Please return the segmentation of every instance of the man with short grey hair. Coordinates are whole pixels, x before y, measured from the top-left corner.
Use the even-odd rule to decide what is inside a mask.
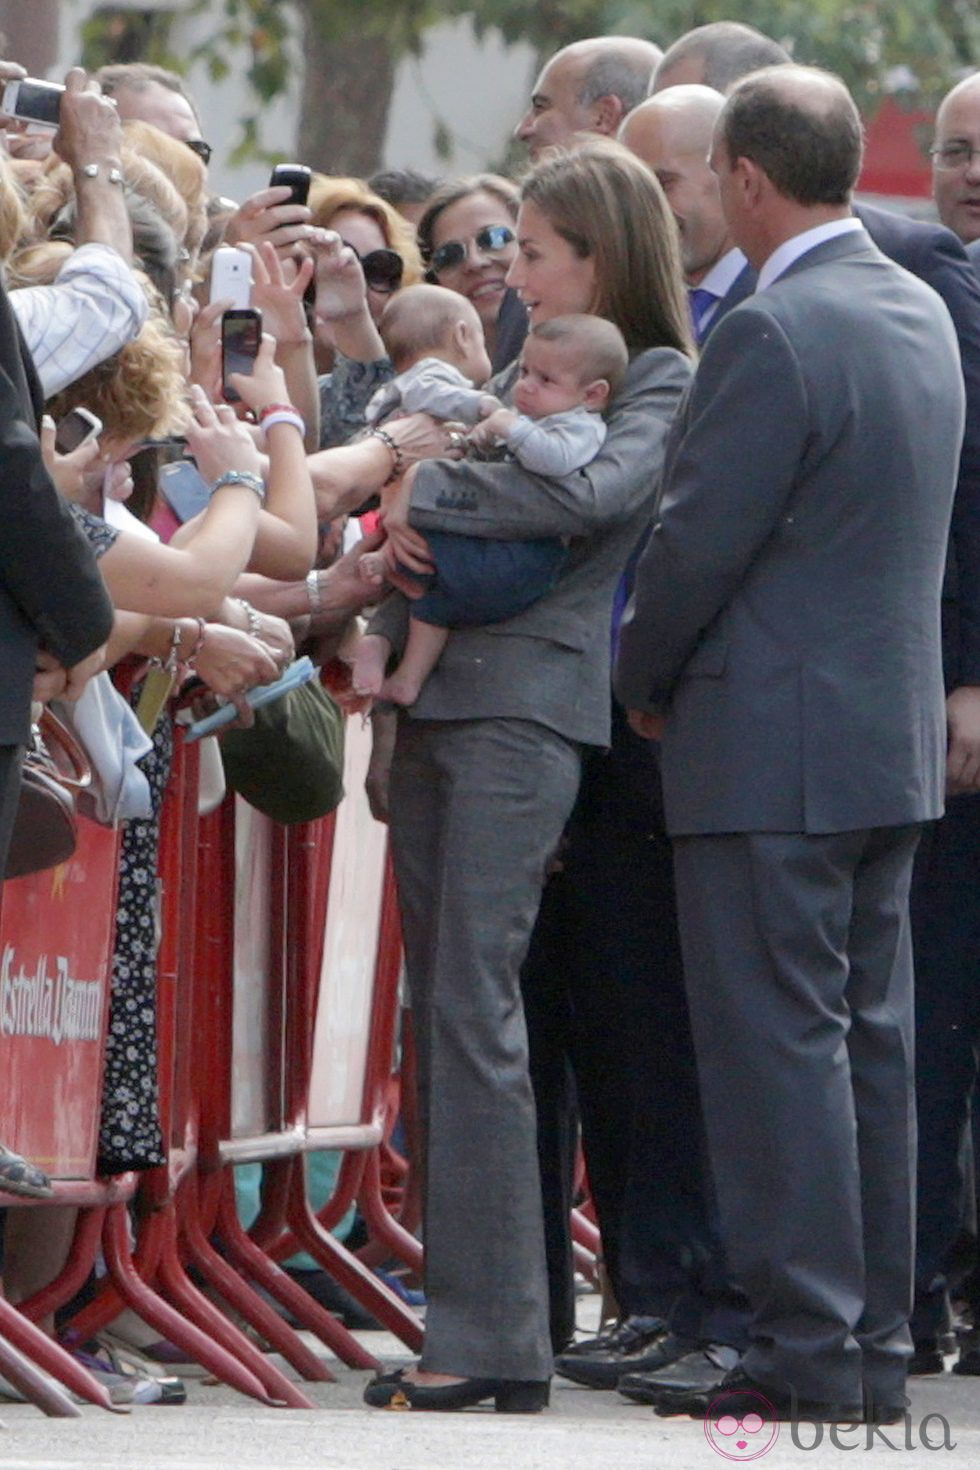
[[[532,161],[549,145],[567,146],[577,133],[587,132],[614,137],[627,113],[647,95],[653,74],[663,53],[654,43],[636,37],[614,37],[588,38],[565,47],[548,61],[535,83],[530,105],[515,129],[515,136],[526,144]]]
[[[734,83],[751,71],[788,61],[791,57],[785,48],[751,26],[731,21],[721,21],[700,26],[684,34],[667,49],[655,72],[651,92],[657,93],[669,87],[684,84],[702,84],[726,94]]]
[[[752,1303],[751,1347],[720,1386],[733,1417],[896,1420],[903,1413],[913,1252],[914,1146],[912,964],[907,898],[920,825],[942,813],[946,754],[939,599],[964,420],[964,392],[953,325],[935,294],[879,253],[849,207],[862,151],[860,118],[842,82],[826,73],[786,64],[750,75],[729,94],[711,154],[732,236],[759,274],[757,291],[713,330],[668,445],[661,501],[622,633],[616,687],[638,733],[662,737],[667,826],[674,839],[681,939],[712,1169],[730,1268]],[[660,1413],[708,1413],[719,1384],[659,1402]]]

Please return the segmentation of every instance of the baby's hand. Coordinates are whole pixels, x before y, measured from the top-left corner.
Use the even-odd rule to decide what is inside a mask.
[[[470,431],[469,441],[478,451],[486,452],[493,448],[497,440],[505,438],[509,430],[517,420],[519,416],[510,409],[500,406]]]
[[[482,394],[478,407],[479,416],[481,420],[485,419],[497,410],[503,407],[501,401],[492,394]]]

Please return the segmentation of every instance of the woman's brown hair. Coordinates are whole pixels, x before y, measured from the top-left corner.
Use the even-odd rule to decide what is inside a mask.
[[[486,173],[447,181],[430,198],[419,221],[418,238],[423,257],[427,259],[432,254],[435,225],[441,215],[448,209],[472,195],[483,193],[495,198],[512,219],[516,220],[520,199],[520,191],[513,182],[499,175]]]
[[[573,149],[551,149],[522,181],[522,200],[533,203],[580,256],[595,261],[597,295],[592,311],[615,323],[631,351],[669,345],[692,357],[696,356],[682,272],[676,224],[658,181],[646,165],[622,145],[606,139],[592,139]]]

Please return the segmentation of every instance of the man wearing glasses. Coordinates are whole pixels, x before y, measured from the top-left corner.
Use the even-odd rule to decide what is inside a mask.
[[[179,76],[161,67],[140,63],[106,65],[95,74],[104,94],[113,98],[123,121],[137,119],[150,124],[189,147],[208,166],[213,148],[203,137],[198,113]],[[225,234],[225,243],[258,245],[269,239],[279,250],[286,250],[312,234],[308,207],[287,202],[288,188],[260,190],[245,201],[230,218]]]
[[[974,73],[955,86],[941,104],[937,115],[935,142],[930,150],[933,166],[933,194],[941,221],[968,245],[980,239],[980,73]]]

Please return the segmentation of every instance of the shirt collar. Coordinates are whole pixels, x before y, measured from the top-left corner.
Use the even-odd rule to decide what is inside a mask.
[[[697,284],[698,289],[707,290],[720,299],[726,296],[734,283],[747,264],[747,259],[739,247],[733,247],[720,258]]]
[[[832,221],[805,231],[787,240],[774,251],[765,262],[760,270],[756,287],[757,292],[765,289],[786,272],[795,261],[821,244],[838,236],[864,229],[861,221],[853,216]]]

